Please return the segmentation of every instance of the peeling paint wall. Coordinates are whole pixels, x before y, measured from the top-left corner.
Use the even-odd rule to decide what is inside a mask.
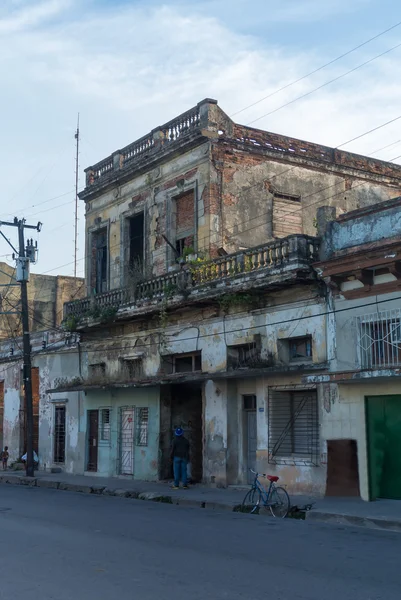
[[[52,326],[56,327],[60,325],[63,319],[63,306],[65,302],[84,297],[85,293],[84,279],[64,276],[54,276],[38,274],[31,274],[28,286],[28,301],[30,316],[30,331],[34,332],[43,331]],[[0,340],[22,335],[19,315],[0,315]],[[20,301],[20,286],[1,287],[2,304],[3,310],[13,310]],[[6,263],[0,262],[0,284],[7,285],[15,282],[15,269]]]
[[[98,468],[97,473],[90,473],[102,477],[119,476],[121,472],[120,465],[120,443],[119,436],[121,429],[121,408],[142,408],[147,407],[149,411],[148,432],[148,442],[146,446],[137,446],[137,430],[134,415],[134,438],[132,442],[133,454],[133,478],[141,480],[157,480],[158,474],[159,433],[160,421],[160,397],[159,386],[140,389],[129,389],[88,391],[84,399],[83,411],[81,415],[80,426],[83,431],[87,431],[87,410],[100,410],[104,408],[110,409],[110,422],[111,436],[109,441],[103,441],[99,438],[98,455]],[[86,461],[84,467],[75,473],[83,473],[86,469]]]

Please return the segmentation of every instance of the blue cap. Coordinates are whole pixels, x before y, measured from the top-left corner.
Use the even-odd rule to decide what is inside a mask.
[[[183,429],[179,427],[175,429],[175,435],[178,437],[183,435]]]

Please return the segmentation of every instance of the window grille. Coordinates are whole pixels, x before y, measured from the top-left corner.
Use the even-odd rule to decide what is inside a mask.
[[[317,394],[315,390],[306,390],[300,391],[288,390],[284,391],[270,390],[268,406],[269,450],[269,462],[277,464],[288,464],[319,465],[319,427]]]

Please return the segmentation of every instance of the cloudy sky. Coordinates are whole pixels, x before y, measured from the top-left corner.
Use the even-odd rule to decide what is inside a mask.
[[[84,184],[83,169],[184,111],[206,97],[217,98],[221,107],[239,122],[281,133],[334,147],[401,114],[401,46],[401,25],[325,68],[278,93],[271,94],[401,21],[401,9],[394,0],[189,0],[1,0],[0,7],[0,93],[2,194],[0,219],[25,216],[29,222],[43,221],[43,229],[39,237],[40,255],[34,271],[69,275],[73,274],[74,136],[78,111],[81,121],[80,183]],[[389,161],[401,154],[401,119],[344,147],[354,152],[371,153],[385,146],[389,146],[373,155]],[[79,273],[83,273],[84,243],[83,206],[80,206]],[[0,244],[0,259],[11,262],[4,240]],[[348,71],[369,60],[370,63],[342,77]],[[240,110],[266,96],[271,96],[246,110]],[[317,92],[312,90],[340,76]],[[282,108],[282,106],[305,94],[309,95]]]

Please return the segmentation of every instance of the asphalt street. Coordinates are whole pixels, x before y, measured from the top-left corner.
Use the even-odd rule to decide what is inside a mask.
[[[270,597],[276,600],[399,600],[401,593],[401,534],[289,520],[285,521],[227,512],[216,512],[117,498],[2,485],[0,489],[0,599],[115,600],[122,598],[149,600],[162,599],[219,600],[255,599]]]

